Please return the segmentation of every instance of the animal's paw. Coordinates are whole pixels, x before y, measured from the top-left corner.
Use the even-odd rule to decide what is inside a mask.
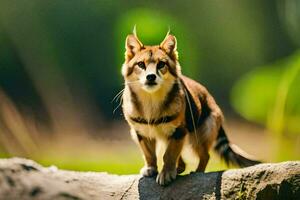
[[[156,176],[158,172],[156,167],[150,166],[144,166],[140,171],[141,174],[145,177],[151,177]]]
[[[175,169],[171,170],[167,170],[163,169],[158,175],[156,179],[156,182],[160,185],[164,186],[169,184],[170,183],[174,180],[176,179],[177,174],[177,170]]]

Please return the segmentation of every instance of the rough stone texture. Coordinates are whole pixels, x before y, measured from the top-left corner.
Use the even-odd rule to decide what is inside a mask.
[[[55,167],[45,168],[30,160],[18,158],[0,159],[0,199],[10,200],[11,199],[44,199],[48,200],[57,199],[77,200],[82,199],[127,199],[131,200],[138,199],[156,200],[161,199],[259,199],[267,200],[272,199],[300,199],[300,161],[292,161],[275,164],[262,164],[255,166],[242,169],[235,169],[222,172],[200,173],[195,173],[185,176],[178,177],[176,181],[167,187],[162,187],[157,185],[154,178],[143,178],[138,175],[129,175],[123,176],[111,175],[106,173],[84,172],[78,172],[59,170]]]

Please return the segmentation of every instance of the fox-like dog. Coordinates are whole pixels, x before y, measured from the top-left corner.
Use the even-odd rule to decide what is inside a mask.
[[[154,46],[146,46],[142,44],[135,32],[127,36],[126,43],[125,61],[122,67],[122,72],[125,82],[125,86],[122,98],[123,102],[123,113],[131,129],[131,134],[133,138],[138,144],[142,151],[146,165],[141,170],[141,174],[148,177],[157,176],[156,180],[159,185],[166,185],[173,181],[178,174],[182,173],[185,169],[186,164],[182,158],[182,150],[184,145],[190,145],[200,160],[196,172],[204,172],[209,160],[209,151],[213,144],[216,151],[227,163],[235,164],[242,167],[251,166],[260,162],[252,159],[234,145],[230,143],[223,128],[223,115],[221,110],[205,87],[182,74],[180,65],[178,61],[177,42],[175,36],[168,33],[160,45]],[[166,148],[163,158],[163,165],[162,170],[158,174],[157,165],[156,147],[159,140],[165,144]]]

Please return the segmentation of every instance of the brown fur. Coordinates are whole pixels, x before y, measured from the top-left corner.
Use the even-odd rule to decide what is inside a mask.
[[[129,35],[126,40],[126,45],[125,62],[122,68],[122,72],[125,82],[125,86],[123,96],[123,109],[124,115],[131,128],[131,132],[132,136],[139,145],[144,156],[145,162],[145,166],[140,172],[145,176],[153,176],[157,174],[157,159],[155,151],[158,139],[166,144],[166,150],[163,156],[164,164],[162,170],[157,177],[157,182],[162,185],[166,185],[176,178],[177,173],[184,171],[185,165],[181,155],[182,149],[184,145],[190,144],[200,161],[196,171],[204,172],[209,159],[209,151],[216,140],[216,149],[226,161],[233,161],[240,165],[255,164],[245,157],[241,156],[230,148],[229,143],[224,131],[222,133],[223,114],[213,98],[204,86],[189,78],[182,75],[178,59],[178,54],[176,46],[176,38],[172,35],[168,34],[161,44],[156,46],[146,46],[141,43],[136,35]],[[155,80],[150,80],[150,76],[155,75]]]

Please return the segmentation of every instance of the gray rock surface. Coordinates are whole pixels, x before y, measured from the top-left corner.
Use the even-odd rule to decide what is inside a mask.
[[[9,159],[0,159],[0,199],[6,200],[17,199],[42,199],[48,200],[57,199],[62,200],[99,199],[103,200],[108,199],[126,199],[130,200],[139,199],[155,200],[162,199],[247,199],[261,199],[265,200],[274,199],[300,199],[300,161],[294,161],[272,164],[262,164],[248,168],[228,170],[223,172],[195,173],[185,176],[178,177],[176,181],[167,187],[162,187],[157,185],[154,178],[144,178],[139,175],[128,175],[124,176],[112,175],[106,173],[86,172],[79,172],[60,170],[55,167],[43,167],[33,161],[19,158],[13,158]]]

